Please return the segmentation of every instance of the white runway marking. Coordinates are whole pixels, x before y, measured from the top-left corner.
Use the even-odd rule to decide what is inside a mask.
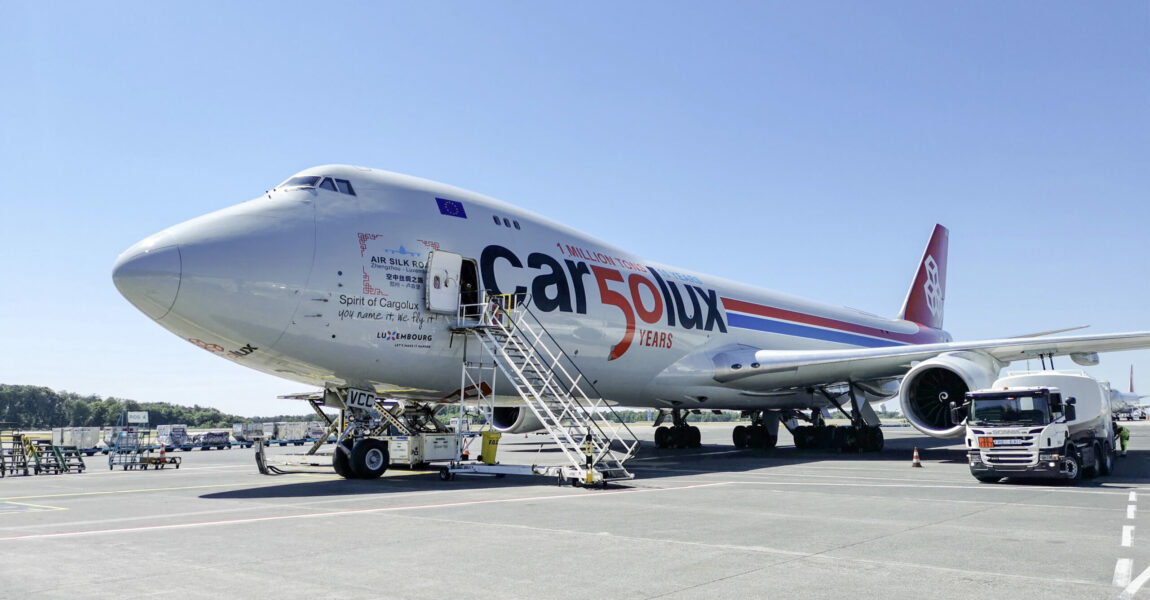
[[[1130,490],[1129,494],[1128,501],[1133,503],[1137,501],[1137,496],[1136,492]]]
[[[1127,506],[1127,519],[1135,519],[1136,505],[1131,504]]]
[[[1134,580],[1128,584],[1118,598],[1125,600],[1131,599],[1140,589],[1150,577],[1150,567],[1148,567]]]
[[[1121,542],[1122,547],[1132,547],[1132,539],[1135,527],[1127,525],[1128,526],[1123,526]]]
[[[1132,569],[1132,560],[1127,558],[1117,560],[1114,571],[1113,580],[1113,585],[1117,587],[1121,587],[1125,588],[1130,582]]]

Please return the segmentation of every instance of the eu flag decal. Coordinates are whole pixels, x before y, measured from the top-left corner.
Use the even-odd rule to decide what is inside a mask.
[[[440,213],[444,215],[467,219],[467,216],[464,207],[461,202],[440,198],[436,198]]]

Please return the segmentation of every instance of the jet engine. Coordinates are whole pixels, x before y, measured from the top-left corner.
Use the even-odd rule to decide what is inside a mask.
[[[495,429],[503,433],[528,433],[542,429],[542,424],[531,410],[525,406],[520,407],[494,407],[492,413],[492,424]]]
[[[1004,365],[990,356],[975,352],[954,352],[940,355],[915,366],[904,376],[899,394],[900,402],[903,413],[911,424],[920,431],[937,438],[952,438],[964,435],[964,427],[951,421],[949,407],[950,401],[961,405],[965,392],[986,388],[993,382]]]

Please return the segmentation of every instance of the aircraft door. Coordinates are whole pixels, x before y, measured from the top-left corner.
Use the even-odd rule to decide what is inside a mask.
[[[463,260],[461,255],[444,251],[434,250],[429,254],[425,284],[427,309],[432,313],[456,314],[460,301],[460,273]]]

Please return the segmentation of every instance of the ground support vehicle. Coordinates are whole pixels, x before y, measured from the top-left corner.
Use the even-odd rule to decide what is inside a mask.
[[[263,435],[263,423],[234,423],[232,431],[232,437],[235,441],[235,444],[247,448],[251,448],[257,439],[262,439]]]
[[[1141,408],[1133,407],[1128,407],[1114,413],[1115,417],[1121,420],[1127,420],[1131,421],[1136,420],[1144,420],[1146,417],[1146,413]]]
[[[188,435],[187,426],[183,424],[170,424],[168,425],[157,425],[156,430],[157,440],[159,445],[167,449],[189,451],[193,449],[194,445],[192,438]]]
[[[221,432],[207,432],[193,437],[193,444],[202,451],[214,449],[222,450],[231,448],[230,433],[226,431]]]
[[[183,458],[176,456],[169,456],[165,452],[161,451],[158,455],[154,455],[150,452],[139,458],[139,467],[146,470],[150,467],[157,470],[162,469],[169,465],[173,465],[177,469],[179,469]]]
[[[87,456],[92,456],[99,451],[100,431],[99,427],[65,427],[52,429],[52,445],[62,447],[73,447],[79,452]]]
[[[961,406],[951,405],[952,419],[957,422],[965,421],[969,465],[972,475],[982,482],[993,483],[1005,477],[1020,478],[1027,477],[1061,479],[1076,483],[1083,475],[1107,475],[1111,472],[1115,446],[1108,384],[1094,379],[1081,372],[1039,371],[1008,375],[999,379],[987,389],[967,392]]]
[[[278,422],[274,424],[274,435],[266,442],[269,444],[277,444],[281,446],[294,445],[301,446],[308,442],[309,424],[306,422]]]

